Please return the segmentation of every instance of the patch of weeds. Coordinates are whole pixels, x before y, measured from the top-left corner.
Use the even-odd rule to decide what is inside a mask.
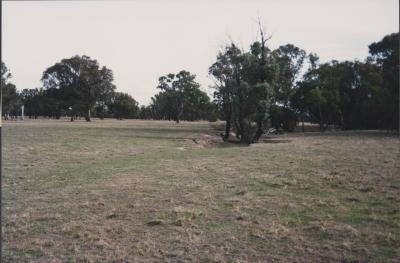
[[[336,218],[343,222],[354,225],[358,225],[370,221],[367,215],[363,214],[358,211],[353,210],[342,214],[338,214],[337,213]]]
[[[356,203],[360,202],[360,199],[355,197],[349,197],[345,199],[345,201],[350,202],[358,202]]]
[[[364,192],[365,193],[370,192],[374,190],[374,188],[369,186],[365,186],[367,187],[363,187],[359,189],[360,192]]]
[[[389,258],[395,258],[399,256],[398,253],[398,249],[394,248],[396,247],[384,246],[380,246],[378,247],[372,251],[371,258],[374,261],[384,261]]]
[[[186,223],[191,222],[199,217],[203,215],[203,213],[201,210],[195,209],[188,209],[181,206],[180,206],[172,208],[174,209],[172,213],[175,218],[172,222],[171,224],[177,226],[182,226]]]
[[[110,214],[105,217],[108,219],[113,219],[118,217],[118,215],[114,213]]]
[[[184,222],[184,220],[179,218],[180,219],[177,219],[173,221],[172,222],[171,224],[175,226],[183,226]]]
[[[222,205],[224,209],[228,209],[231,210],[234,206],[233,202],[224,202]]]
[[[228,227],[228,225],[231,223],[227,220],[223,222],[213,221],[206,221],[204,225],[205,225],[206,228],[214,230],[222,229]]]
[[[302,230],[308,234],[316,236],[317,235],[321,235],[319,234],[323,233],[325,234],[326,232],[324,228],[317,224],[310,224],[312,225],[308,225],[302,228]]]
[[[154,220],[151,220],[147,222],[146,221],[146,225],[151,226],[155,226],[162,225],[165,223],[161,220],[157,219],[152,219]]]
[[[298,212],[292,211],[294,212],[289,212],[285,214],[281,217],[282,222],[287,226],[292,227],[304,226],[309,225],[310,221],[312,221],[314,218],[309,215],[308,215],[306,211],[296,211]]]
[[[31,248],[24,251],[24,253],[30,258],[37,258],[43,256],[44,254],[42,250],[38,248]]]

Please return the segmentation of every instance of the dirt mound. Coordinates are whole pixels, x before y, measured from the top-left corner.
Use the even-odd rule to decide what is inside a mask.
[[[196,138],[188,139],[188,141],[190,144],[190,146],[198,148],[211,148],[216,146],[222,143],[222,141],[221,137],[217,136],[207,135],[203,135],[202,137]]]

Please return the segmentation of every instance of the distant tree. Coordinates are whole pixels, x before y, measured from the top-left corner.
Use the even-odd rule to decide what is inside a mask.
[[[273,56],[277,67],[278,77],[274,86],[275,101],[285,107],[289,106],[290,99],[293,94],[295,90],[295,85],[300,75],[304,60],[306,57],[306,52],[303,50],[291,44],[287,44],[279,47],[279,48],[273,51]]]
[[[12,76],[9,70],[6,66],[4,62],[2,60],[1,65],[1,85],[4,86],[8,83],[9,80]]]
[[[152,115],[154,119],[170,120],[174,120],[176,112],[175,107],[175,100],[171,93],[169,92],[160,92],[156,94],[151,98],[151,100],[150,107],[152,111]]]
[[[36,89],[23,89],[19,94],[19,95],[24,106],[25,115],[36,119],[41,113],[41,100],[42,98],[39,89],[35,88]]]
[[[273,57],[274,66],[276,76],[273,83],[274,95],[270,115],[271,125],[277,129],[287,131],[293,131],[297,123],[297,115],[290,103],[296,91],[296,83],[299,79],[306,55],[305,51],[291,44],[287,44],[281,46],[272,52],[271,56]]]
[[[137,118],[139,114],[139,109],[138,102],[132,97],[128,94],[120,92],[115,92],[112,97],[110,103],[108,107],[112,113],[115,118],[120,119],[126,118],[128,119]]]
[[[139,118],[142,119],[150,119],[154,118],[153,113],[152,107],[149,105],[147,106],[143,105],[141,106],[140,107],[139,114]]]
[[[5,117],[5,119],[8,119],[10,115],[17,115],[17,112],[19,112],[20,101],[19,100],[18,94],[15,85],[11,83],[7,83],[2,89],[2,110],[3,114]]]
[[[271,126],[280,131],[286,131],[293,132],[297,124],[297,115],[295,111],[291,107],[274,104],[271,107],[270,114]]]
[[[19,97],[17,91],[16,86],[10,82],[8,81],[10,80],[12,76],[5,64],[4,62],[1,62],[1,83],[2,91],[1,89],[2,95],[2,114],[4,115],[5,119],[8,119],[9,115],[15,113],[19,110]]]
[[[299,82],[295,92],[291,100],[291,105],[302,117],[307,116],[309,121],[319,123],[321,130],[325,130],[331,124],[335,125],[343,129],[378,128],[383,128],[385,124],[384,118],[385,98],[382,87],[382,79],[378,67],[368,62],[367,63],[346,61],[342,62],[334,61],[322,64],[309,70],[305,75],[303,81]]]
[[[291,107],[296,114],[296,118],[299,118],[302,123],[302,130],[304,133],[304,123],[306,119],[309,120],[309,113],[308,111],[310,104],[308,93],[314,86],[312,81],[314,80],[316,76],[315,71],[318,66],[319,62],[319,58],[315,53],[310,53],[307,57],[308,62],[309,66],[308,70],[305,73],[302,80],[296,83],[296,87],[290,99],[290,103]]]
[[[73,116],[79,113],[83,113],[87,121],[91,121],[91,111],[98,102],[105,101],[115,89],[113,82],[113,72],[105,67],[100,67],[97,61],[91,59],[87,56],[75,56],[68,59],[64,59],[44,71],[42,79],[44,87],[52,97],[55,102],[56,111],[62,110],[71,112],[71,121],[73,121]]]
[[[296,90],[292,97],[291,102],[294,109],[303,114],[307,111],[308,118],[311,122],[318,123],[322,132],[324,130],[331,124],[335,124],[340,125],[343,115],[340,105],[340,89],[343,76],[341,73],[339,64],[336,60],[331,62],[322,64],[318,66],[312,63],[302,82],[298,83]],[[311,60],[315,59],[315,57],[311,55]]]
[[[399,129],[399,32],[385,36],[381,41],[369,45],[369,51],[370,55],[368,58],[369,61],[376,64],[380,69],[383,81],[382,86],[382,96],[384,96],[384,104],[385,108],[384,111],[386,127],[393,129]]]
[[[159,78],[159,83],[157,87],[161,91],[152,98],[152,102],[151,104],[157,118],[173,120],[179,123],[180,120],[195,120],[203,118],[206,118],[206,112],[211,103],[206,93],[200,90],[200,86],[195,79],[196,76],[187,71],[183,70],[176,74],[169,74]]]
[[[199,89],[195,89],[185,95],[185,102],[184,109],[182,117],[183,120],[191,121],[200,120],[215,120],[215,111],[214,104],[210,100],[209,96],[204,92]]]

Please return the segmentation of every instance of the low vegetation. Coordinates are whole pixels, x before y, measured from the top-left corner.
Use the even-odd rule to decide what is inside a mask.
[[[76,121],[72,126],[68,119],[54,120],[38,120],[6,122],[3,128],[3,228],[3,258],[5,262],[251,262],[281,261],[296,262],[396,262],[400,256],[400,190],[399,137],[380,131],[313,132],[261,137],[258,144],[248,146],[222,142],[217,134],[224,130],[223,123],[150,121],[128,120],[123,121],[94,119],[91,123]]]

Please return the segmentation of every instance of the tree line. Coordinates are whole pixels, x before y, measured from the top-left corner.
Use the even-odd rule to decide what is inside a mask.
[[[113,72],[104,66],[100,67],[99,63],[88,56],[77,56],[65,59],[44,70],[41,80],[43,86],[40,88],[17,90],[15,85],[10,82],[11,74],[4,63],[1,64],[1,75],[3,98],[3,118],[8,119],[12,116],[20,116],[22,104],[24,108],[24,115],[30,118],[37,118],[41,116],[58,119],[63,116],[69,116],[71,121],[81,117],[90,122],[91,117],[123,119],[127,118],[158,119],[173,120],[177,122],[181,120],[193,121],[198,120],[216,120],[216,107],[207,94],[200,89],[200,84],[195,81],[196,76],[187,71],[183,70],[175,74],[170,74],[160,77],[157,88],[161,91],[151,98],[151,105],[139,107],[138,102],[129,94],[116,91],[116,87],[113,83]]]
[[[251,44],[248,50],[241,49],[233,42],[229,43],[218,52],[215,61],[209,68],[209,74],[214,81],[213,90],[213,100],[201,89],[195,75],[185,70],[159,77],[157,88],[159,92],[151,98],[151,104],[141,107],[131,95],[116,91],[112,70],[100,65],[97,61],[87,56],[76,56],[61,60],[44,71],[41,78],[42,87],[18,91],[11,81],[11,75],[5,64],[1,62],[2,106],[3,118],[19,115],[23,104],[26,117],[33,118],[44,116],[51,118],[69,117],[71,121],[81,117],[90,122],[92,116],[103,118],[119,118],[161,119],[177,121],[214,120],[220,119],[226,122],[223,138],[227,140],[232,132],[241,142],[248,143],[256,142],[267,128],[273,127],[279,130],[292,131],[298,125],[304,126],[304,122],[317,123],[322,131],[333,125],[342,129],[399,129],[399,32],[385,36],[382,40],[369,45],[369,54],[365,61],[332,61],[321,64],[317,55],[312,53],[308,54],[302,49],[291,44],[283,45],[272,51],[267,45],[270,38],[260,27],[260,39]]]

